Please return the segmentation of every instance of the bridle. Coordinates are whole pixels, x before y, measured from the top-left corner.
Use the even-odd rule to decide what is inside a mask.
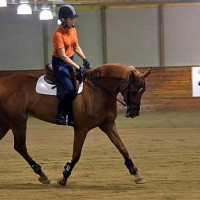
[[[134,105],[136,105],[137,109],[140,110],[140,103],[131,102],[130,99],[130,95],[133,91],[131,89],[131,85],[134,84],[135,80],[133,80],[135,79],[131,80],[127,86],[121,93],[124,97],[123,92],[124,94],[127,90],[126,100],[125,98],[124,101],[127,107],[131,104],[130,103]],[[137,92],[142,93],[144,91],[145,87],[145,80],[144,80]],[[130,107],[129,109],[131,110]],[[136,92],[135,90],[134,92]]]
[[[93,79],[92,79],[87,76],[87,79],[91,81],[93,84],[97,86],[109,96],[111,97],[120,103],[125,107],[127,106],[126,103],[125,103],[122,101],[118,99],[113,95],[105,88],[103,87],[99,84]]]

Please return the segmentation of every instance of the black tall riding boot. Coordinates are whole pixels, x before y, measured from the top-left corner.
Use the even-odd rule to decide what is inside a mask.
[[[69,126],[73,126],[74,125],[73,116],[72,101],[74,101],[70,98],[69,97],[67,101],[66,104],[67,102],[66,106],[67,116],[68,114],[67,122],[68,127]]]
[[[59,125],[65,125],[67,124],[66,119],[66,108],[65,106],[66,102],[64,98],[63,99],[59,99],[58,108],[56,119],[56,122],[55,123]]]
[[[72,102],[74,98],[73,98],[72,94],[70,97],[70,95],[66,93],[63,93],[58,96],[59,102],[58,107],[58,111],[56,120],[56,124],[63,125],[67,125],[72,126],[74,125],[73,116]],[[66,116],[67,114],[67,118],[66,120]]]

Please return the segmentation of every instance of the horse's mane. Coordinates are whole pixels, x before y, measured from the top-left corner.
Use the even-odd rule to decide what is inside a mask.
[[[125,80],[129,80],[131,79],[133,75],[137,74],[138,72],[135,67],[123,64],[106,64],[92,69],[89,71],[88,72],[87,76],[90,78],[107,78],[105,77],[120,78]]]

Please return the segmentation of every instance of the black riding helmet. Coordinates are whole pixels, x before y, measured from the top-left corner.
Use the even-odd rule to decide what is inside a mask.
[[[65,22],[67,18],[77,18],[78,16],[77,12],[76,11],[73,6],[69,5],[65,5],[61,7],[60,6],[58,17],[60,21],[64,23]]]

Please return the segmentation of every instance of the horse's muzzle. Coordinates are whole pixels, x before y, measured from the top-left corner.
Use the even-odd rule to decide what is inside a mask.
[[[126,115],[124,115],[128,118],[134,118],[138,116],[139,116],[139,110],[137,109],[138,110],[132,109],[127,108]]]

